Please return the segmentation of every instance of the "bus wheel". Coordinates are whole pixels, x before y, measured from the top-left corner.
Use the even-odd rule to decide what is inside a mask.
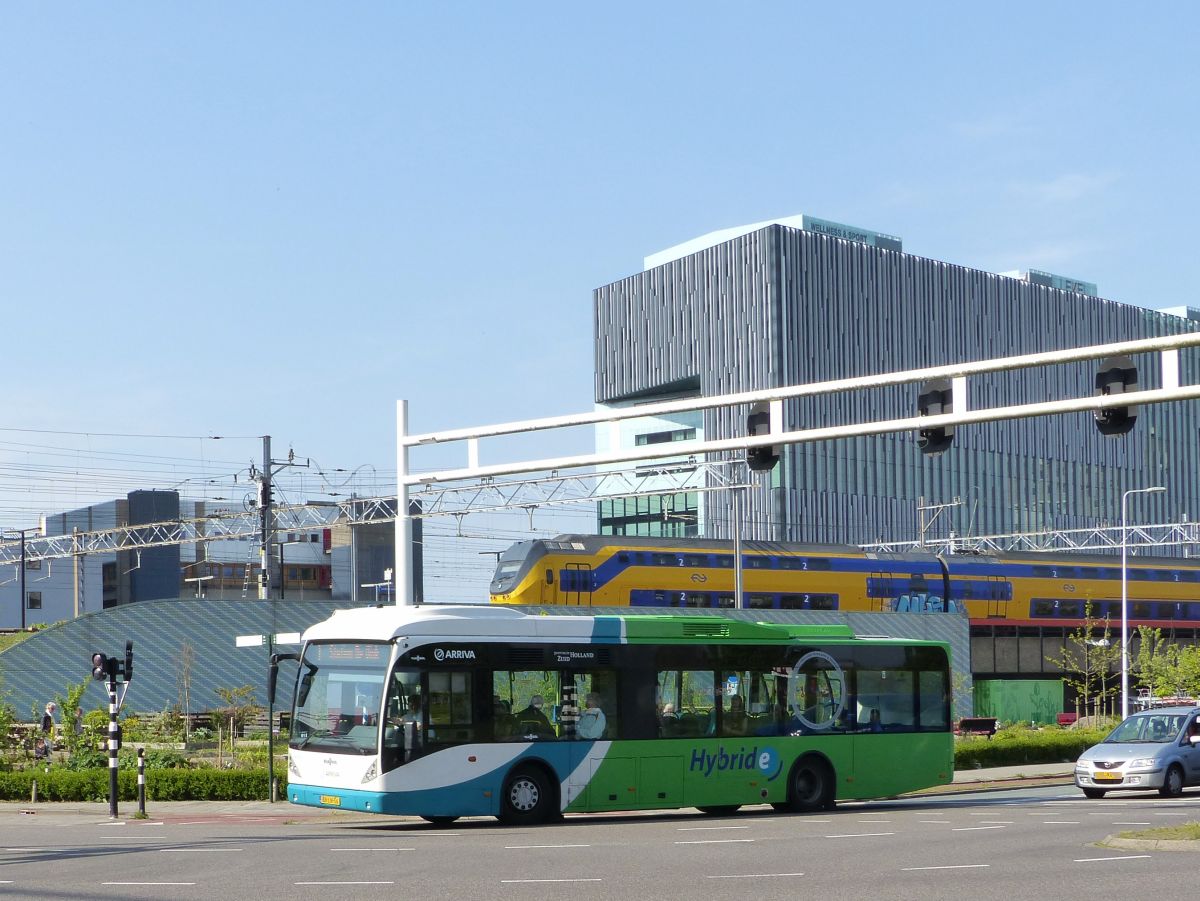
[[[500,818],[502,822],[514,825],[530,825],[545,821],[551,813],[552,799],[550,789],[545,776],[539,769],[527,766],[515,770],[510,776],[505,785],[502,796]]]
[[[449,825],[457,821],[458,817],[456,816],[422,816],[421,818],[431,824],[438,826],[444,826]]]
[[[714,816],[725,816],[730,815],[738,811],[741,805],[713,805],[701,806],[697,808],[704,814]]]
[[[789,788],[789,808],[796,812],[811,812],[832,809],[834,805],[834,776],[829,766],[823,759],[815,757],[806,757],[797,762],[792,770]]]

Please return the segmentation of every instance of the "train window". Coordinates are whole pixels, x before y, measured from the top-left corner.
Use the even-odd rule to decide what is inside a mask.
[[[630,563],[630,555],[626,552],[620,552],[617,556],[619,563]]]
[[[774,608],[774,595],[752,594],[748,598],[748,606],[753,609],[761,609]]]
[[[734,608],[734,599],[732,595],[719,595],[717,598],[717,606],[721,608]]]
[[[1144,602],[1136,602],[1131,605],[1130,615],[1136,618],[1146,619],[1151,618],[1151,604]]]
[[[658,553],[653,555],[653,561],[656,565],[665,566],[677,566],[678,560],[675,554]]]
[[[1063,617],[1076,618],[1082,616],[1081,606],[1080,602],[1076,600],[1060,600],[1058,604],[1059,615]]]
[[[1034,566],[1032,569],[1034,578],[1057,578],[1057,571],[1054,567],[1042,566]]]
[[[1166,602],[1161,602],[1157,604],[1159,619],[1177,619],[1177,605]]]
[[[743,567],[747,568],[762,569],[771,567],[771,561],[769,557],[761,556],[743,556]]]
[[[784,570],[800,570],[804,568],[804,559],[802,558],[787,556],[782,556],[777,559],[779,569]]]
[[[732,555],[718,555],[715,559],[715,565],[720,568],[734,568],[734,559]]]
[[[816,610],[833,610],[837,609],[837,596],[826,594],[815,594],[810,596],[810,608]]]
[[[710,602],[708,594],[703,592],[693,592],[686,595],[686,606],[693,608],[706,608],[710,606]]]
[[[1054,602],[1046,599],[1035,599],[1032,603],[1033,611],[1033,615],[1039,617],[1050,617],[1054,615]]]
[[[808,564],[807,569],[818,571],[831,571],[831,561],[826,558],[809,558],[807,562]]]
[[[688,554],[683,557],[685,565],[692,567],[707,567],[707,556],[698,554]]]
[[[782,594],[779,599],[779,605],[780,609],[804,609],[806,596],[801,594]]]
[[[545,572],[545,576],[546,584],[550,585],[554,584],[554,574],[552,569],[547,569]]]

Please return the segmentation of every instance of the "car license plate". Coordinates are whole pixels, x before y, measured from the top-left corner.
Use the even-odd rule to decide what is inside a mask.
[[[1099,782],[1118,782],[1122,780],[1122,776],[1118,773],[1102,772],[1096,772],[1093,776],[1093,780]]]
[[[323,795],[320,798],[320,803],[331,806],[340,806],[341,800],[339,796]]]

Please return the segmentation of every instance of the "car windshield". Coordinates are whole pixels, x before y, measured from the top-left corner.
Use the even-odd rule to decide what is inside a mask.
[[[389,646],[381,643],[330,643],[310,643],[305,649],[300,665],[294,714],[289,745],[292,749],[336,752],[365,755],[377,753],[379,717],[389,654]]]
[[[1183,714],[1145,713],[1132,716],[1123,722],[1105,738],[1104,743],[1165,743],[1173,741],[1178,735],[1187,717]]]

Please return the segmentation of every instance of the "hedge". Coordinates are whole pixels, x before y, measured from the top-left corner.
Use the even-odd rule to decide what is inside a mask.
[[[163,769],[146,771],[147,799],[157,801],[190,800],[219,800],[244,801],[269,799],[267,770]],[[109,774],[107,768],[76,771],[53,768],[48,771],[34,769],[20,772],[0,772],[0,801],[30,801],[33,781],[37,782],[39,800],[86,802],[108,800]],[[137,777],[135,772],[123,770],[117,772],[119,800],[135,801],[137,797]],[[278,774],[281,795],[285,792],[286,784],[283,775]]]
[[[955,746],[955,770],[965,770],[986,767],[1067,762],[1074,762],[1085,750],[1103,739],[1109,730],[1054,730],[1034,731],[1026,729],[1006,729],[998,732],[993,739],[979,738],[960,739]]]

